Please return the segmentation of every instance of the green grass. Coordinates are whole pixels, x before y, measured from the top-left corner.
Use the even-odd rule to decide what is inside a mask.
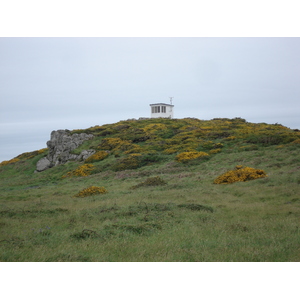
[[[87,177],[61,178],[68,172],[75,169],[79,163],[72,162],[38,173],[34,173],[36,163],[43,155],[0,167],[0,261],[185,261],[250,261],[254,262],[279,261],[300,261],[300,232],[299,228],[300,206],[300,158],[299,145],[290,143],[278,148],[278,145],[258,145],[257,150],[239,151],[239,146],[231,141],[220,153],[211,156],[210,160],[196,161],[185,164],[179,163],[174,160],[175,155],[167,155],[157,161],[133,170],[113,171],[109,166],[117,159],[111,155],[108,159],[95,164],[100,171]],[[224,185],[213,184],[214,178],[227,171],[232,169],[237,165],[243,165],[264,170],[269,177],[250,181]],[[73,197],[79,191],[92,185],[106,188],[109,193],[83,198]],[[154,186],[142,185],[149,179],[158,176],[167,184]]]

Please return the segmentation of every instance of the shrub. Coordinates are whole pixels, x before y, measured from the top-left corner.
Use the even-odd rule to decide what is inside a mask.
[[[250,151],[257,150],[259,149],[257,145],[253,144],[252,145],[242,146],[238,148],[238,151]]]
[[[234,140],[237,138],[234,136],[229,136],[224,139],[228,141]]]
[[[262,132],[260,133],[254,134],[249,136],[246,140],[246,142],[254,144],[260,144],[264,146],[286,144],[294,141],[296,138],[295,136],[288,133],[279,133],[281,132],[275,133],[268,133]]]
[[[124,141],[123,141],[119,138],[104,138],[101,142],[98,147],[99,149],[108,150],[112,150],[116,148],[121,145]]]
[[[210,155],[205,152],[189,151],[191,152],[184,152],[177,155],[175,159],[179,162],[183,162],[184,163],[198,158],[205,157],[209,156]]]
[[[217,149],[213,149],[209,151],[209,154],[216,154],[222,151],[221,150],[220,148]]]
[[[253,180],[255,179],[267,177],[265,171],[259,169],[255,169],[250,167],[245,167],[241,165],[237,165],[234,170],[229,171],[221,175],[214,180],[215,185],[216,184],[225,184],[232,183],[240,181],[244,181]]]
[[[202,142],[199,146],[204,149],[210,150],[211,149],[222,148],[224,145],[221,143],[215,143],[211,141],[204,141],[206,142]]]
[[[90,175],[93,169],[94,169],[94,165],[92,164],[85,164],[78,167],[78,168],[74,170],[69,172],[61,178],[64,178],[76,176],[86,176]]]
[[[158,176],[155,177],[151,177],[147,179],[143,182],[136,185],[132,187],[131,188],[131,189],[135,189],[141,187],[156,186],[160,186],[165,185],[168,183],[166,182]]]
[[[142,147],[136,144],[132,144],[130,149],[124,152],[125,154],[140,153],[144,151]]]
[[[143,166],[155,163],[158,163],[166,160],[166,156],[157,154],[155,153],[146,153],[148,154],[144,154],[142,157],[141,165]]]
[[[74,196],[77,197],[85,197],[98,194],[105,194],[109,192],[103,187],[90,186],[90,187],[84,189],[79,192]]]
[[[30,152],[26,152],[21,154],[10,160],[6,160],[1,162],[0,165],[0,167],[6,165],[15,163],[21,160],[28,159],[30,159],[38,155],[43,153],[49,149],[46,148],[44,148],[42,149]]]
[[[161,162],[166,160],[166,157],[162,155],[159,155],[155,153],[154,153],[149,152],[144,154],[134,153],[119,159],[114,163],[111,169],[114,171],[121,171],[126,170],[135,169],[148,165]]]
[[[297,139],[292,142],[294,144],[300,144],[300,139]]]
[[[135,169],[140,167],[141,165],[142,155],[140,154],[131,154],[119,160],[114,164],[116,165],[112,166],[113,171],[121,171],[131,169]]]
[[[92,163],[90,162],[100,161],[106,158],[109,154],[105,151],[99,151],[89,157],[84,161],[87,163]]]
[[[3,161],[0,163],[0,167],[3,166],[10,164],[15,163],[21,160],[17,158],[13,158],[13,159],[7,161]]]
[[[119,155],[122,153],[128,154],[135,153],[139,153],[143,151],[142,147],[136,144],[133,144],[131,141],[123,140],[119,138],[106,138],[101,141],[97,148],[103,150],[108,150],[112,151],[113,154]]]
[[[157,123],[155,124],[150,124],[146,126],[143,128],[146,133],[146,134],[151,135],[155,134],[160,133],[165,130],[167,130],[167,126],[163,124]]]
[[[44,148],[42,149],[30,152],[26,152],[21,154],[16,157],[18,159],[29,159],[34,157],[47,151],[48,149],[49,148]]]
[[[163,153],[168,154],[173,154],[179,151],[178,150],[176,147],[172,147],[165,149],[163,152]]]

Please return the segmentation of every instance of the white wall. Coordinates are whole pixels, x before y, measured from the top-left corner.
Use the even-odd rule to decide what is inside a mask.
[[[152,113],[152,107],[154,106],[151,106],[151,118],[173,118],[173,112],[174,108],[173,106],[159,105],[158,105],[156,106],[160,106],[160,113]],[[162,106],[165,106],[166,108],[166,113],[163,113],[162,110]]]

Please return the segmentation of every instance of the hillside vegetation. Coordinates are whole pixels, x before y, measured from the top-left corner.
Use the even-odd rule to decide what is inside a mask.
[[[47,149],[24,153],[10,160],[0,163],[0,261],[300,261],[300,232],[299,228],[300,204],[300,132],[278,124],[250,123],[241,118],[204,120],[187,118],[183,119],[159,119],[131,120],[80,130],[73,130],[71,134],[84,132],[96,136],[73,151],[77,155],[83,150],[92,149],[97,152],[82,162],[69,162],[35,174],[36,162],[47,155]]]

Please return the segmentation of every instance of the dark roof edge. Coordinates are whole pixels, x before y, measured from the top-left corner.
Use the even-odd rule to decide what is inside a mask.
[[[174,107],[174,105],[163,103],[156,103],[154,104],[150,104],[150,106],[159,105],[163,105],[170,106]]]

